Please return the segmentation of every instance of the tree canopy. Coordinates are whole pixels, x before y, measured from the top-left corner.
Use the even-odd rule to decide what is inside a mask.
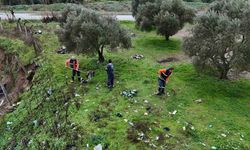
[[[140,30],[151,31],[152,29],[156,29],[157,33],[157,34],[165,36],[166,40],[168,40],[170,36],[174,35],[175,34],[181,29],[182,29],[185,23],[192,23],[193,19],[195,15],[194,10],[188,7],[184,4],[182,0],[133,0],[132,3],[132,12],[135,17],[136,21],[136,25]]]
[[[91,54],[98,54],[100,63],[104,61],[103,51],[104,52],[104,47],[108,48],[113,49],[119,46],[124,47],[122,48],[127,48],[131,47],[131,41],[130,36],[126,30],[120,27],[119,23],[115,19],[111,17],[105,17],[98,14],[93,11],[87,9],[79,6],[77,7],[72,7],[68,6],[62,14],[63,17],[60,20],[61,24],[61,28],[58,32],[59,40],[69,49],[78,53]]]
[[[243,70],[249,68],[250,64],[250,40],[249,42],[250,34],[250,6],[250,2],[247,0],[222,0],[214,4],[207,13],[199,18],[197,24],[193,29],[190,37],[185,40],[183,46],[186,53],[194,58],[194,63],[197,69],[205,71],[208,68],[213,68],[218,74],[221,79],[226,79],[229,71],[232,69]]]

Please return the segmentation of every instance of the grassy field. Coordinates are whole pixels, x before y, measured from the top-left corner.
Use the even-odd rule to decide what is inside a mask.
[[[106,59],[112,58],[115,68],[115,88],[110,93],[106,86],[106,79],[105,64],[97,64],[97,57],[77,56],[80,61],[80,67],[83,73],[89,70],[96,70],[96,75],[90,83],[81,86],[78,82],[66,84],[65,75],[70,76],[70,70],[65,69],[64,62],[72,54],[59,55],[54,52],[60,45],[55,34],[51,32],[57,27],[55,23],[44,25],[34,23],[35,27],[44,31],[40,37],[44,50],[39,62],[41,66],[35,76],[32,88],[20,97],[21,105],[13,112],[8,114],[1,118],[0,129],[0,148],[7,149],[54,149],[64,149],[69,146],[75,149],[91,149],[98,144],[106,145],[110,150],[122,149],[126,150],[143,149],[190,149],[194,150],[209,149],[213,146],[219,149],[250,149],[250,92],[250,81],[242,79],[233,81],[223,80],[197,73],[189,62],[185,60],[170,63],[176,68],[166,89],[170,96],[165,95],[160,97],[152,95],[157,90],[157,71],[168,64],[160,64],[156,61],[173,56],[183,55],[181,51],[181,40],[175,37],[170,38],[170,41],[165,41],[163,37],[158,36],[153,32],[141,32],[135,29],[133,22],[121,22],[122,25],[137,36],[132,39],[133,47],[129,50],[120,49],[112,53],[107,50],[105,54]],[[131,89],[138,89],[138,94],[132,99],[121,96],[121,91]],[[145,58],[141,60],[134,60],[130,56],[134,54],[143,54]],[[51,96],[46,94],[49,87],[53,91]],[[145,136],[141,140],[137,139],[142,132]],[[202,99],[202,103],[195,103],[196,99]],[[168,114],[176,110],[175,116]],[[117,117],[117,113],[121,113],[122,117]],[[170,131],[163,130],[165,129],[169,127]],[[11,126],[6,124],[12,122]]]

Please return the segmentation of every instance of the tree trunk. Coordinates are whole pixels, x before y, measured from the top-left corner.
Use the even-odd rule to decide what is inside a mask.
[[[103,52],[99,51],[98,52],[98,59],[100,63],[102,63],[106,60],[105,59],[103,55]]]
[[[98,59],[100,63],[102,63],[106,60],[105,59],[103,55],[103,51],[104,45],[101,45],[98,51]]]
[[[220,74],[220,79],[228,79],[228,76],[227,76],[229,69],[225,69],[221,71]]]
[[[166,35],[165,36],[166,41],[169,41],[169,37],[170,36]]]

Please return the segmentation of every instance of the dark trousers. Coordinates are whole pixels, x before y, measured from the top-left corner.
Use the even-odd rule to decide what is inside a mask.
[[[107,84],[109,88],[113,88],[114,82],[114,75],[112,74],[108,74],[108,80]]]
[[[162,80],[163,79],[158,78],[158,94],[164,94],[164,90],[166,85],[166,81]]]
[[[73,69],[72,70],[72,79],[74,82],[74,78],[77,73],[78,79],[80,82],[81,80],[80,73],[81,72]]]

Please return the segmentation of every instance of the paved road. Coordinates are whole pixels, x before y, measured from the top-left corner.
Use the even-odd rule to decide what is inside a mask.
[[[44,15],[40,13],[27,13],[23,12],[25,13],[17,13],[15,14],[16,18],[21,18],[23,20],[38,20],[42,19]],[[115,16],[118,20],[123,21],[132,21],[136,20],[131,16],[133,15],[114,15],[114,18]],[[0,15],[1,19],[6,19],[8,18],[6,14],[2,12],[0,12]],[[9,17],[12,15],[8,14]]]

